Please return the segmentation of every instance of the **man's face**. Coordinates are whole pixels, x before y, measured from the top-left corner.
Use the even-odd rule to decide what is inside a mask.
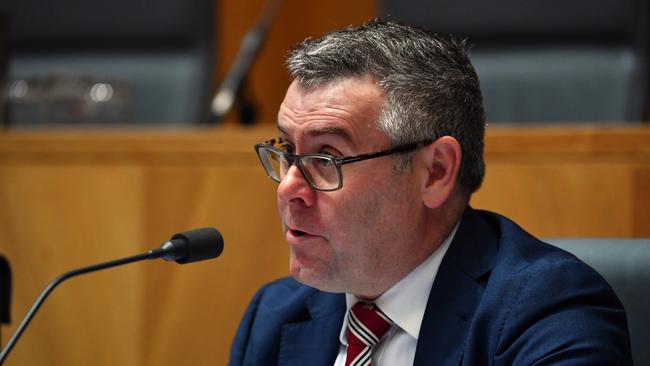
[[[388,156],[342,166],[343,186],[339,191],[325,192],[313,190],[294,164],[278,187],[278,205],[290,250],[290,272],[298,281],[325,291],[354,293],[360,296],[372,297],[378,295],[409,271],[408,265],[409,246],[414,240],[418,226],[423,224],[420,214],[424,208],[420,196],[420,187],[416,184],[411,171],[395,172],[392,157]],[[278,114],[278,126],[283,139],[296,154],[323,153],[341,157],[378,151],[390,147],[389,138],[376,127],[376,121],[385,99],[381,90],[368,78],[336,81],[317,88],[305,89],[295,82],[290,85]]]

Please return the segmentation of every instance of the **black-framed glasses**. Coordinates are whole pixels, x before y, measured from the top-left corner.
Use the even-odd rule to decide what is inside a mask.
[[[343,177],[341,167],[343,165],[376,158],[393,154],[414,151],[423,147],[433,142],[433,140],[426,140],[402,145],[385,150],[348,157],[337,157],[325,154],[310,154],[298,155],[286,152],[274,146],[283,142],[282,138],[277,138],[255,145],[256,152],[268,176],[273,180],[279,183],[283,180],[291,166],[296,164],[304,177],[313,189],[324,191],[334,191],[343,187]]]

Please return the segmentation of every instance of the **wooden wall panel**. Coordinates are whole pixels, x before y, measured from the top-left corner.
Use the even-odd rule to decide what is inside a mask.
[[[632,206],[634,197],[633,178],[634,167],[629,164],[621,163],[582,164],[574,162],[544,163],[529,167],[524,163],[494,162],[488,170],[484,189],[474,197],[473,204],[479,207],[488,207],[501,208],[501,213],[517,219],[520,225],[528,228],[538,235],[570,236],[580,236],[586,233],[593,236],[613,237],[628,236],[633,232],[632,228],[634,224]]]
[[[138,204],[140,192],[138,172],[128,167],[97,167],[90,165],[54,165],[47,163],[28,162],[0,167],[0,251],[9,258],[14,274],[13,327],[17,324],[40,292],[55,276],[74,268],[113,258],[118,253],[125,256],[134,253],[134,240],[139,240]],[[88,364],[90,354],[102,364],[139,364],[137,347],[143,336],[137,327],[131,327],[139,315],[132,310],[142,307],[142,284],[131,279],[141,277],[142,267],[133,266],[122,270],[94,274],[62,284],[50,298],[14,351],[8,365]],[[104,334],[111,336],[110,347],[99,347],[105,339]],[[3,333],[5,344],[10,332],[6,329]]]
[[[634,195],[632,200],[633,202],[632,219],[633,223],[632,228],[632,236],[637,237],[650,237],[650,167],[644,165],[636,168],[632,174],[633,176],[633,189]]]
[[[512,218],[535,235],[548,237],[553,236],[650,237],[650,177],[647,172],[650,167],[650,147],[647,133],[648,127],[637,128],[593,127],[546,127],[522,129],[510,128],[491,128],[486,139],[486,152],[487,170],[484,185],[472,199],[473,206],[493,209]]]

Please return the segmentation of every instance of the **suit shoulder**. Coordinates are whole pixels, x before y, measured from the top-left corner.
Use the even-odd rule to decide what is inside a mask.
[[[600,277],[596,271],[572,254],[562,249],[542,241],[529,233],[514,222],[501,215],[487,211],[477,211],[492,228],[498,237],[498,252],[495,265],[508,267],[511,275],[521,271],[523,276],[528,272],[547,271],[554,272],[554,268],[568,268],[581,274]]]
[[[586,360],[600,359],[605,364],[628,364],[629,346],[626,316],[620,301],[611,287],[599,273],[572,254],[535,238],[510,220],[497,214],[482,211],[481,215],[496,232],[498,248],[493,267],[486,284],[480,319],[490,323],[495,336],[494,351],[505,364],[531,364],[545,360],[573,360],[575,364],[585,364]]]

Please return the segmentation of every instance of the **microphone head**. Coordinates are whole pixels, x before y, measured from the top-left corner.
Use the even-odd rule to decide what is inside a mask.
[[[168,250],[170,255],[163,258],[167,259],[172,259],[181,264],[189,263],[218,257],[223,251],[224,244],[222,235],[215,228],[207,227],[186,231],[173,235],[171,239],[163,245],[163,249]]]

